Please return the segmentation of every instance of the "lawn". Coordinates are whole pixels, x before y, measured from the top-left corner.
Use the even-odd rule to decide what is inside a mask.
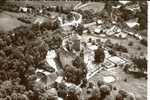
[[[2,12],[0,14],[0,30],[5,31],[9,31],[15,28],[20,26],[25,25],[25,24],[17,20],[16,18],[6,14]]]
[[[47,6],[63,6],[64,8],[68,8],[73,7],[79,3],[79,1],[66,1],[68,2],[64,1],[43,1],[45,2],[41,1],[15,1],[15,5],[16,4],[21,6],[30,5],[37,7],[41,7],[42,5]],[[14,2],[12,1],[13,2],[9,1],[10,3],[14,4]]]
[[[109,39],[113,42],[111,43],[116,43],[120,44],[124,46],[128,49],[128,54],[125,55],[132,57],[130,56],[133,56],[140,57],[142,53],[142,56],[147,57],[147,47],[142,45],[141,43],[140,45],[140,41],[132,37],[127,37],[127,39],[121,39],[111,38]],[[133,42],[133,46],[129,46],[129,44],[128,46],[129,42]]]

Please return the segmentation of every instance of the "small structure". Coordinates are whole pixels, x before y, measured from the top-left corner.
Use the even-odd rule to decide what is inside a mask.
[[[127,34],[123,32],[121,32],[117,34],[114,35],[118,38],[120,38],[125,39],[127,36]]]
[[[116,56],[114,56],[107,59],[117,65],[125,64],[126,62],[126,61]]]
[[[101,32],[101,29],[97,28],[93,31],[98,34]]]
[[[115,81],[116,79],[112,76],[104,76],[103,79],[105,83],[111,83]]]
[[[134,18],[136,19],[132,19],[125,22],[126,23],[128,27],[133,28],[136,26],[137,26],[141,25],[138,23],[138,18]]]
[[[24,13],[27,13],[28,9],[27,7],[20,7],[19,10],[20,11]]]
[[[103,65],[106,67],[104,68],[110,69],[108,68],[112,68],[116,65],[114,63],[106,59],[105,59],[103,63]]]
[[[54,83],[57,77],[57,74],[55,72],[51,73],[42,69],[37,69],[36,71],[37,79],[34,81],[42,84],[46,87],[49,86]]]
[[[102,24],[104,22],[100,19],[98,19],[97,22],[98,25]]]
[[[39,17],[36,19],[35,20],[33,23],[33,24],[37,24],[40,25],[45,22],[45,19],[41,17]]]
[[[88,47],[91,51],[92,49],[92,51],[97,50],[98,46],[94,45],[92,45]]]
[[[54,59],[58,56],[57,55],[55,51],[56,50],[51,50],[47,52],[46,60],[48,64],[54,68],[56,72],[58,71],[56,63]]]
[[[133,5],[126,6],[126,9],[131,11],[134,12],[141,11],[141,9],[139,3],[135,3],[137,4],[131,4]]]
[[[56,80],[55,81],[55,82],[60,83],[63,81],[63,77],[62,76],[58,76]]]
[[[76,51],[80,51],[80,43],[81,37],[77,34],[73,34],[72,38],[71,39],[71,40],[73,44],[72,45],[72,49],[74,49]]]
[[[69,52],[63,49],[60,49],[58,52],[58,56],[60,61],[63,68],[67,65],[72,65],[72,61],[76,58],[76,55],[71,52]]]
[[[124,5],[125,5],[131,2],[132,1],[129,1],[119,0],[120,3]]]

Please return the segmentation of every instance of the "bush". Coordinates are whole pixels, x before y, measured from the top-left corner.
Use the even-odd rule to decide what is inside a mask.
[[[137,50],[141,50],[141,49],[140,45],[138,48],[137,46]]]
[[[147,46],[147,40],[146,39],[142,39],[140,42],[142,45]]]
[[[113,47],[113,49],[119,51],[127,53],[128,51],[128,50],[125,46],[117,44],[116,43]]]
[[[110,55],[115,56],[117,55],[115,51],[114,50],[110,50],[108,51]]]
[[[27,19],[21,17],[19,18],[17,19],[21,21],[22,21],[22,22],[27,24],[31,24],[31,21]]]
[[[81,57],[77,57],[72,61],[72,65],[74,66],[67,65],[65,66],[64,71],[65,74],[64,77],[65,75],[65,79],[68,83],[69,82],[79,85],[78,84],[82,83],[80,82],[86,78],[87,70],[85,65],[83,59],[79,58]]]
[[[105,56],[104,49],[100,47],[99,46],[97,50],[95,50],[95,54],[94,59],[95,59],[95,63],[102,63],[104,60]]]
[[[145,58],[133,58],[132,60],[136,68],[137,68],[141,71],[140,72],[144,73],[142,72],[147,71],[147,59]]]
[[[106,83],[102,80],[98,80],[97,84],[99,88]]]
[[[91,43],[92,42],[92,38],[89,38],[88,42]]]
[[[131,40],[128,45],[129,46],[133,46],[133,42]]]

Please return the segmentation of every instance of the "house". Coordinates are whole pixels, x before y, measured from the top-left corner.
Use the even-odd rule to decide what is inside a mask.
[[[34,81],[41,84],[43,84],[44,87],[51,86],[51,84],[53,84],[57,78],[57,74],[55,72],[51,73],[42,69],[37,69],[35,73],[36,73],[37,79]]]
[[[72,49],[74,49],[76,51],[80,51],[80,44],[81,40],[80,42],[81,38],[78,34],[73,34],[72,39],[71,38],[73,45],[72,44]]]
[[[57,55],[55,51],[56,50],[52,50],[47,52],[46,60],[48,64],[54,68],[57,73],[58,70],[57,65],[54,59],[58,56]]]
[[[123,39],[127,37],[127,34],[123,32],[121,32],[117,34],[114,35],[118,38],[122,38]]]
[[[132,1],[129,1],[119,0],[119,3],[123,4],[121,5],[126,5],[130,3]]]
[[[125,7],[126,9],[131,11],[134,12],[140,11],[141,9],[139,5],[139,3],[134,4],[130,5],[129,5]]]
[[[105,59],[103,63],[103,65],[106,67],[104,68],[110,69],[108,68],[112,68],[116,65],[110,61],[106,59]]]
[[[94,32],[98,34],[101,32],[101,29],[97,28],[96,29],[95,27]]]
[[[133,18],[135,19],[131,19],[125,22],[126,24],[129,28],[133,28],[140,25],[138,22],[138,18]]]
[[[97,22],[98,25],[102,24],[104,22],[100,19],[98,19]]]
[[[66,51],[62,48],[59,50],[58,51],[58,57],[63,68],[67,65],[72,65],[72,61],[76,58],[76,55],[74,53]]]
[[[126,63],[126,61],[125,60],[120,58],[116,56],[114,56],[107,59],[117,65],[121,65]]]
[[[27,7],[20,7],[19,10],[21,12],[27,13],[28,9]]]
[[[34,22],[33,23],[33,24],[37,24],[41,25],[42,23],[46,22],[45,19],[46,18],[39,17],[37,18],[36,18]]]

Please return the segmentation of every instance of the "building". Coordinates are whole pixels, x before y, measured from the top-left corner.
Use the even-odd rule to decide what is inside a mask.
[[[65,49],[60,49],[58,52],[58,57],[63,68],[67,65],[72,65],[72,61],[76,58],[76,55],[70,52],[63,50]]]

